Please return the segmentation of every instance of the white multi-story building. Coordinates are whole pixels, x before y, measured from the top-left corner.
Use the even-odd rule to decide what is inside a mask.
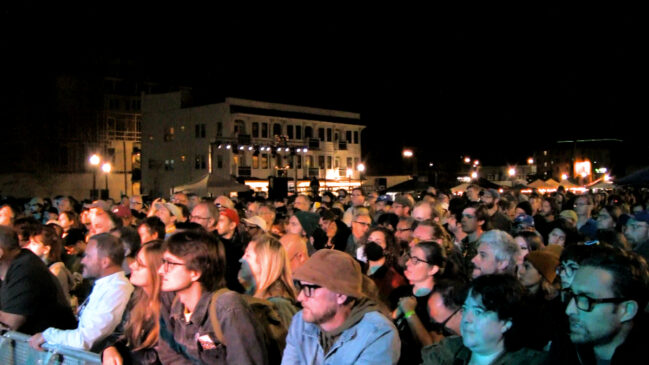
[[[191,105],[191,96],[188,91],[153,95],[142,95],[142,181],[143,193],[166,195],[179,186],[190,186],[201,192],[213,193],[216,188],[229,184],[236,179],[250,181],[267,181],[270,176],[287,177],[293,181],[308,180],[313,177],[333,183],[337,181],[358,181],[362,172],[357,169],[361,162],[361,131],[366,127],[360,124],[360,114],[341,111],[230,98],[220,103],[196,106]],[[208,185],[212,190],[200,185]]]

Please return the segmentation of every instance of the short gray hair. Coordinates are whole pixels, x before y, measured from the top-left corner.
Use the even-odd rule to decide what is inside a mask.
[[[520,254],[520,249],[511,235],[506,232],[501,230],[493,229],[482,234],[478,241],[478,245],[485,243],[487,245],[493,250],[496,261],[500,262],[507,261],[508,265],[505,271],[513,273],[517,265],[517,258]]]

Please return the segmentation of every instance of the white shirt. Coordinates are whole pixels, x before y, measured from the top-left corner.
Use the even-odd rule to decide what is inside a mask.
[[[43,332],[43,336],[47,343],[55,345],[61,345],[88,350],[98,341],[110,335],[116,328],[121,321],[123,313],[133,291],[133,287],[122,270],[118,272],[98,279],[95,283],[86,305],[82,310],[80,314],[78,328],[70,330],[64,330],[53,328],[48,328]]]

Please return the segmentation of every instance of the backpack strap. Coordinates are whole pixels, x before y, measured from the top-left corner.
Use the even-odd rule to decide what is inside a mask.
[[[220,295],[229,291],[229,289],[225,288],[221,288],[212,294],[208,308],[208,316],[210,321],[216,337],[218,341],[227,346],[221,328],[216,312],[216,301]]]

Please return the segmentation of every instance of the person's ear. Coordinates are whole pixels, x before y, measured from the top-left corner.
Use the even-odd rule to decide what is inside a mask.
[[[439,266],[435,265],[433,265],[431,269],[429,271],[429,276],[434,276],[438,271],[439,273]]]
[[[44,245],[43,250],[44,250],[44,254],[45,256],[49,255],[49,254],[51,250],[51,246]]]
[[[112,264],[112,262],[110,258],[106,256],[107,257],[101,257],[99,261],[100,265],[102,269],[105,269],[111,266]]]
[[[503,271],[508,267],[509,263],[509,261],[508,260],[505,260],[501,261],[497,261],[496,263],[499,270],[499,271]]]
[[[340,305],[344,304],[348,297],[347,295],[341,294],[336,294],[336,300],[338,305]]]
[[[192,282],[198,281],[200,278],[202,274],[200,271],[196,270],[189,270],[190,278]]]
[[[619,304],[617,308],[618,315],[620,316],[620,322],[630,321],[637,315],[639,308],[638,303],[634,300],[629,300]]]
[[[505,320],[501,329],[501,333],[504,333],[510,330],[513,324],[511,320]]]

